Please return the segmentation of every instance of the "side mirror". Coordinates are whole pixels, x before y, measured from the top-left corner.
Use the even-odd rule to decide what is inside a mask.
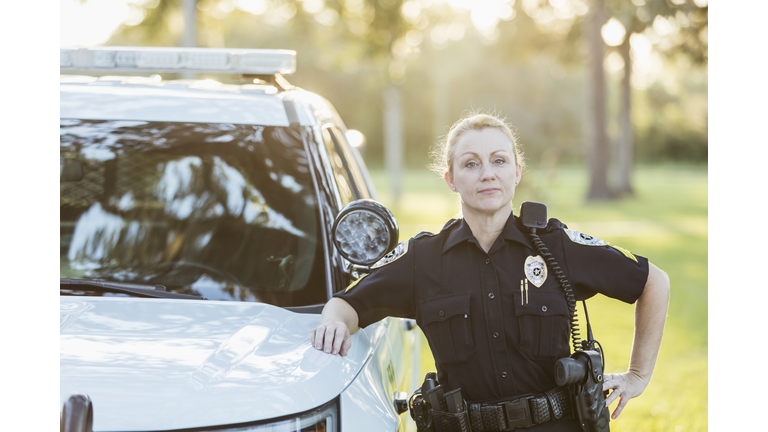
[[[358,266],[355,270],[369,271],[369,267],[397,246],[399,237],[399,228],[393,215],[386,207],[375,201],[367,199],[362,199],[351,202],[344,207],[337,216],[332,228],[332,236],[333,242],[340,254],[350,262]]]

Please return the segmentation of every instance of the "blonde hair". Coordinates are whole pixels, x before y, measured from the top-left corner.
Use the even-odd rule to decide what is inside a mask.
[[[505,134],[511,141],[514,155],[516,163],[521,165],[524,169],[525,165],[523,153],[512,130],[512,126],[507,123],[505,118],[501,118],[495,114],[490,114],[475,112],[470,112],[454,123],[448,133],[436,146],[431,152],[433,163],[428,167],[442,177],[447,171],[452,173],[454,157],[454,151],[459,139],[465,132],[473,130],[480,131],[487,128],[496,128]]]

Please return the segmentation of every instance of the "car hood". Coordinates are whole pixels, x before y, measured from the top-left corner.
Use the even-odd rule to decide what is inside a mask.
[[[306,411],[333,399],[351,383],[369,357],[378,337],[374,325],[353,335],[351,351],[346,357],[325,354],[309,346],[309,331],[320,322],[317,314],[298,314],[268,304],[208,301],[152,299],[112,297],[60,297],[60,396],[62,405],[73,393],[85,393],[91,398],[94,408],[94,430],[160,430],[232,424],[267,419]]]

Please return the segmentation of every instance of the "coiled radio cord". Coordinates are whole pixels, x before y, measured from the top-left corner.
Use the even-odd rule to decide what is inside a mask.
[[[530,237],[534,246],[546,262],[548,266],[553,272],[564,292],[568,306],[570,323],[570,331],[574,351],[580,351],[584,349],[580,336],[578,320],[578,316],[576,313],[576,301],[569,281],[546,246],[536,233],[536,228],[529,228]]]

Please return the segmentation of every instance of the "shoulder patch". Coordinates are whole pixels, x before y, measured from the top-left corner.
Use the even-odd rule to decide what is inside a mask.
[[[371,269],[375,269],[391,263],[395,261],[407,253],[408,249],[409,241],[405,241],[403,242],[399,242],[397,246],[391,251],[385,255],[378,261],[371,266]]]
[[[576,243],[591,246],[606,246],[610,244],[605,241],[595,237],[570,229],[564,228],[565,233],[570,239],[572,241]]]

